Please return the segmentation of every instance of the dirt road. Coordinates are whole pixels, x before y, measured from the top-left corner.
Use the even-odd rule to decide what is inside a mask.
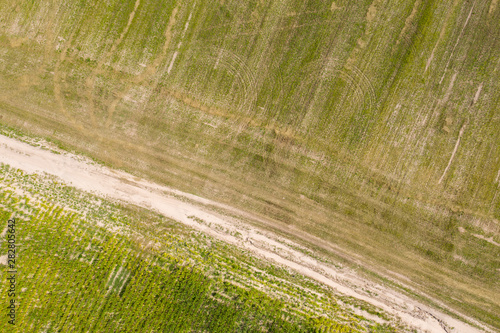
[[[100,166],[86,158],[67,153],[56,154],[46,149],[39,148],[17,140],[0,135],[0,162],[30,173],[47,173],[58,177],[63,182],[76,188],[110,199],[132,204],[152,210],[226,242],[248,250],[260,257],[292,269],[329,286],[339,293],[366,301],[399,318],[408,325],[422,332],[479,332],[483,331],[420,303],[384,286],[362,279],[352,272],[334,268],[292,248],[292,242],[283,240],[267,231],[259,230],[238,220],[226,218],[201,206],[206,205],[222,206],[218,203],[143,180],[121,171],[114,170]],[[377,319],[365,313],[360,313],[368,318]],[[480,324],[476,323],[489,333],[487,328]],[[241,211],[241,217],[248,214]],[[467,318],[470,322],[475,322],[472,318]]]

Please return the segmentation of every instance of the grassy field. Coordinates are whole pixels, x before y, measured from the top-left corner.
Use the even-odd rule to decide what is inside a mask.
[[[266,226],[310,245],[308,234],[320,237],[326,244],[315,244],[316,250],[333,256],[328,243],[342,248],[344,258],[358,256],[358,264],[388,277],[406,276],[408,285],[500,330],[500,246],[500,93],[500,7],[497,0],[399,1],[187,1],[11,1],[0,3],[0,113],[4,131],[16,130],[49,139],[67,149],[81,152],[101,162],[168,185],[260,214],[275,222]]]

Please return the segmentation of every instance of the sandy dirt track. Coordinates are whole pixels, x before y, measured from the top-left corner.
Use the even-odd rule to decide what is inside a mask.
[[[226,242],[247,250],[264,259],[280,264],[331,287],[339,293],[366,301],[399,318],[405,323],[421,332],[478,332],[482,331],[405,296],[388,288],[360,278],[352,272],[342,271],[293,249],[290,241],[283,241],[280,237],[233,219],[226,218],[199,205],[207,205],[222,206],[218,203],[143,180],[121,171],[117,171],[97,165],[86,158],[67,153],[55,154],[49,150],[38,148],[17,140],[0,135],[0,162],[30,173],[49,174],[56,176],[63,182],[76,188],[110,199],[132,204],[152,210]],[[476,322],[484,331],[491,332],[487,328]],[[367,313],[361,313],[368,318],[377,320]],[[467,318],[470,322],[475,322],[472,318]]]

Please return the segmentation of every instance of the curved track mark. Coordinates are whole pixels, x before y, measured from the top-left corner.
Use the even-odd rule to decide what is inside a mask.
[[[411,38],[409,35],[410,34],[414,33],[415,28],[414,23],[414,21],[418,11],[418,9],[422,3],[422,0],[417,0],[414,4],[412,11],[405,21],[405,24],[399,35],[395,45],[396,48],[401,42],[401,40],[405,40],[406,44],[410,46],[411,48],[411,52],[415,52],[416,51]]]
[[[85,85],[87,89],[88,108],[88,112],[91,120],[94,126],[97,126],[97,122],[95,117],[94,104],[94,98],[95,100],[94,92],[95,82],[98,75],[102,73],[102,68],[104,64],[114,53],[123,40],[129,29],[133,21],[135,15],[140,3],[140,0],[136,0],[134,8],[130,14],[127,24],[121,33],[118,39],[115,40],[111,47],[109,51],[104,54],[99,61],[97,65],[92,72],[85,82]]]
[[[200,60],[215,70],[223,69],[228,71],[230,76],[234,77],[236,82],[235,82],[238,87],[235,91],[236,95],[239,95],[237,99],[237,109],[246,113],[254,103],[258,93],[257,80],[247,64],[241,57],[230,51],[222,48],[212,48],[208,50],[209,55]]]
[[[135,85],[137,85],[143,82],[147,79],[152,77],[158,72],[158,68],[165,58],[172,38],[172,29],[176,22],[176,16],[178,11],[178,7],[175,7],[173,10],[165,31],[164,35],[165,39],[160,55],[155,58],[152,63],[148,64],[143,72],[131,79],[131,81],[117,96],[109,105],[107,119],[105,125],[108,129],[111,125],[112,121],[117,106],[122,99],[126,96],[128,91]]]

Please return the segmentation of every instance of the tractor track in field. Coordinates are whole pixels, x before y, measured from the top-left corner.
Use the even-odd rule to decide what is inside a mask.
[[[384,311],[395,319],[420,332],[492,332],[488,328],[471,318],[458,314],[462,318],[477,325],[479,329],[410,298],[401,293],[360,277],[351,270],[336,268],[294,249],[293,242],[255,227],[236,218],[231,218],[206,207],[217,207],[241,217],[253,215],[216,202],[143,180],[122,171],[110,169],[99,165],[86,158],[61,151],[57,154],[52,152],[53,146],[43,149],[0,134],[0,162],[22,170],[28,173],[49,174],[60,178],[63,183],[108,199],[134,205],[154,211],[209,235],[250,252],[263,259],[286,267],[330,287],[337,293],[346,295],[368,303]]]

